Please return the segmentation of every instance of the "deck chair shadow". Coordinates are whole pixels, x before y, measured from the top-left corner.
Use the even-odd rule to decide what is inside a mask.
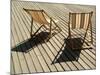
[[[34,48],[37,47],[37,46],[43,44],[41,43],[45,43],[45,41],[48,37],[49,33],[47,32],[43,32],[43,31],[39,33],[34,37],[32,38],[28,38],[28,39],[23,41],[19,43],[15,46],[11,48],[12,51],[21,52],[25,52],[26,53],[30,51]],[[41,40],[41,38],[42,38],[42,39]]]
[[[70,46],[71,46],[69,42],[70,42],[70,39],[66,39],[68,38],[64,39],[64,42],[61,47],[57,54],[53,60],[51,64],[59,63],[63,62],[67,62],[76,61],[77,62],[80,57],[81,50],[72,50]],[[73,42],[78,41],[80,42],[77,42],[81,45],[74,45],[77,46],[80,48],[82,47],[82,43],[81,38],[73,38],[72,41],[75,41]],[[74,42],[73,45],[75,44]]]
[[[54,21],[54,19],[49,16],[44,10],[39,10],[27,9],[23,8],[31,17],[31,27],[30,36],[31,38],[35,36],[42,27],[44,27],[47,31],[48,33],[49,31],[49,35],[47,40],[48,40],[53,36],[61,31],[61,29],[57,24],[56,22],[58,21]],[[33,28],[33,21],[39,24],[41,26],[36,30],[37,31],[33,33],[32,26]]]
[[[92,29],[92,24],[91,19],[93,14],[92,10],[91,12],[85,13],[73,13],[69,12],[69,16],[68,29],[68,39],[70,39],[70,45],[72,50],[87,49],[91,49],[92,47],[93,42]],[[77,47],[74,45],[78,45],[79,44],[78,41],[76,42],[73,41],[73,38],[79,38],[80,37],[81,39],[83,40],[81,40],[83,45],[85,46],[81,47]],[[75,32],[77,29],[78,33],[80,32],[81,34],[72,34],[75,33],[74,30]],[[88,38],[87,36],[88,34]],[[74,44],[75,43],[77,44]]]

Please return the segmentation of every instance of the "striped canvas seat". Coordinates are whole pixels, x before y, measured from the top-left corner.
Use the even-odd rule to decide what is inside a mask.
[[[68,24],[69,30],[68,29],[69,33],[67,34],[69,34],[68,38],[72,39],[73,34],[70,32],[75,29],[76,29],[80,30],[78,29],[84,29],[85,31],[84,37],[83,40],[83,44],[85,42],[86,36],[88,32],[86,31],[90,30],[91,38],[91,43],[93,43],[92,34],[92,25],[91,20],[93,12],[83,13],[71,13],[70,11],[69,16],[69,20]],[[74,41],[71,41],[71,45],[73,42]],[[73,46],[72,44],[71,46]]]
[[[78,28],[76,29],[82,29],[80,28],[86,29],[87,29],[87,28],[90,23],[91,18],[92,16],[92,12],[88,13],[69,13],[70,23],[70,28],[74,29]]]
[[[49,39],[52,35],[51,31],[56,30],[57,27],[59,31],[58,32],[60,32],[61,30],[60,27],[56,23],[50,16],[48,16],[48,14],[44,10],[32,10],[32,9],[25,9],[25,8],[23,8],[31,16],[31,32],[30,32],[30,35],[31,37],[35,36],[37,32],[43,27],[46,28],[46,30],[49,30],[49,34],[50,34]],[[37,23],[39,23],[40,26],[34,34],[32,34],[32,26],[33,26],[33,21],[37,22]],[[54,26],[54,25],[56,25]],[[54,28],[53,27],[54,27]]]

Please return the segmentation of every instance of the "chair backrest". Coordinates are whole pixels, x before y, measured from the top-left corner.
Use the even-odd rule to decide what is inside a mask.
[[[91,19],[93,12],[88,12],[90,13],[69,13],[69,24],[71,29],[77,29],[75,28],[82,29],[80,28],[86,29],[87,29],[87,28],[89,25],[91,21]]]
[[[49,24],[45,17],[44,12],[44,10],[35,10],[27,9],[23,9],[30,14],[34,21],[38,22],[40,24]]]

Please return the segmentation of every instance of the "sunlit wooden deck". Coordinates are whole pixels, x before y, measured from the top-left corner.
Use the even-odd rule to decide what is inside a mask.
[[[95,34],[96,36],[95,27],[95,6],[86,6],[76,5],[60,4],[40,3],[32,2],[16,1],[12,1],[11,14],[11,48],[15,47],[14,50],[11,51],[11,74],[30,73],[50,72],[55,72],[55,71],[59,72],[64,71],[82,70],[95,69],[96,67],[96,60],[95,39],[96,41]],[[67,25],[68,17],[69,12],[89,12],[87,11],[92,11],[94,12],[92,20],[93,28],[93,49],[89,49],[85,50],[77,51],[76,52],[69,49],[64,49],[63,45],[64,43],[64,38],[65,40],[68,36],[68,29]],[[30,29],[30,23],[31,19],[27,13],[23,10],[23,8],[36,9],[42,9],[46,11],[50,16],[60,21],[56,24],[58,24],[62,30],[62,31],[53,37],[47,42],[45,42],[41,43],[40,40],[38,45],[37,40],[36,40],[29,42],[30,37],[29,33]],[[37,31],[35,30],[40,26],[36,23],[34,23],[33,31]],[[72,33],[79,33],[77,32],[83,33],[83,31],[81,32],[78,30]],[[78,55],[79,57],[78,61],[75,60],[75,56],[76,58]],[[23,51],[27,50],[28,52],[26,53]],[[53,64],[54,58],[56,62],[54,63]],[[44,37],[39,38],[42,40],[43,38]],[[40,32],[44,30],[43,28]],[[67,43],[68,44],[70,45],[71,44]],[[56,56],[56,60],[55,58]]]

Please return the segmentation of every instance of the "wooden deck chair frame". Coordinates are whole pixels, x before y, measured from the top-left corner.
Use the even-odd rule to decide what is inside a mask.
[[[56,30],[56,28],[59,28],[58,33],[62,30],[61,29],[51,17],[43,10],[39,10],[27,9],[23,8],[23,10],[25,10],[31,17],[31,27],[30,36],[31,38],[36,35],[39,30],[43,27],[47,29],[48,30],[49,30],[49,35],[48,40],[53,36],[52,33],[53,30]],[[37,11],[42,13],[46,21],[47,21],[44,15],[45,14],[50,20],[50,24],[48,21],[49,27],[49,29],[47,28],[43,22],[39,28],[38,28],[34,34],[32,34],[33,30],[32,31],[33,24],[33,20],[34,20],[32,16],[29,12],[30,11],[34,11],[32,12],[36,11],[35,12]],[[56,27],[52,29],[52,23],[54,23]]]
[[[86,28],[86,31],[83,38],[83,43],[85,43],[86,35],[87,37],[87,32],[89,29],[90,27],[90,36],[91,40],[90,43],[93,44],[93,40],[92,31],[92,24],[91,20],[93,13],[93,11],[86,13],[73,13],[69,12],[69,16],[68,27],[68,35],[69,33],[68,39],[70,39],[71,48],[73,50],[79,50],[80,48],[74,48],[73,45],[73,41],[71,39],[72,39],[71,30],[71,25],[73,25],[69,22],[71,22],[71,15],[75,15],[80,14],[80,15],[84,14],[84,15],[88,14],[89,16],[88,24]],[[82,49],[88,49],[92,47],[90,46],[89,46],[85,48],[81,48]],[[80,25],[81,27],[81,23],[80,21]]]

